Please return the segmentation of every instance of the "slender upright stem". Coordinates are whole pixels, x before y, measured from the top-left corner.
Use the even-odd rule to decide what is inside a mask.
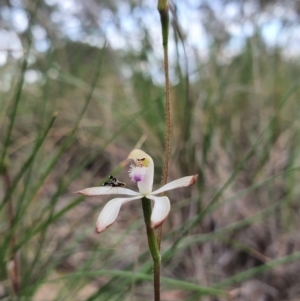
[[[160,16],[162,32],[162,42],[164,54],[164,62],[165,84],[165,148],[164,159],[163,180],[163,184],[167,183],[168,173],[169,159],[170,155],[171,125],[171,117],[170,94],[169,70],[168,53],[168,45],[169,23],[169,14],[168,1],[164,0],[159,0],[158,5],[158,9]]]
[[[162,41],[164,56],[164,62],[165,84],[165,143],[164,158],[164,162],[162,182],[163,185],[167,183],[168,175],[169,163],[170,153],[171,131],[171,115],[170,92],[169,71],[168,50],[168,46],[169,24],[169,13],[168,0],[158,0],[158,6],[157,6],[160,16],[162,32]],[[159,226],[157,233],[157,239],[158,247],[160,250],[162,231],[162,226]]]
[[[152,205],[150,200],[144,197],[143,199],[142,197],[142,206],[144,215],[144,219],[146,227],[147,232],[148,244],[151,256],[153,260],[153,264],[154,286],[154,300],[156,301],[160,301],[160,276],[161,258],[159,250],[157,243],[157,239],[155,233],[155,229],[154,231],[151,227],[151,221]]]
[[[165,139],[164,162],[163,174],[162,183],[167,184],[170,153],[171,129],[171,116],[170,93],[168,54],[168,45],[169,23],[169,17],[168,0],[158,0],[158,6],[157,6],[160,16],[162,32],[162,41],[164,53],[165,90]],[[142,200],[142,204],[147,232],[148,242],[149,249],[153,260],[154,286],[154,301],[160,301],[160,274],[161,264],[160,249],[162,230],[162,226],[158,227],[157,236],[155,232],[151,227],[151,216],[152,208],[151,201],[144,197]]]
[[[10,251],[9,260],[7,268],[8,276],[10,278],[13,290],[13,292],[17,295],[19,294],[20,288],[19,267],[18,259],[16,254],[12,252],[16,244],[16,238],[14,233],[13,233],[10,239]],[[7,204],[8,216],[10,227],[12,228],[14,224],[14,211],[13,202],[11,197],[9,197]],[[9,191],[11,186],[11,181],[7,168],[4,164],[2,166],[2,173],[6,191]]]

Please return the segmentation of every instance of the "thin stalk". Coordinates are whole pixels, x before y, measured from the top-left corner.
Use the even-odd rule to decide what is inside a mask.
[[[6,203],[11,196],[14,190],[17,186],[20,180],[26,171],[31,165],[35,159],[35,157],[38,151],[43,144],[49,131],[53,124],[56,118],[57,114],[55,113],[50,121],[49,125],[48,126],[40,140],[37,140],[36,145],[35,145],[31,154],[27,160],[25,162],[13,180],[9,189],[6,193],[2,202],[0,205],[0,212]]]
[[[151,225],[151,221],[152,205],[150,200],[144,197],[142,199],[142,206],[144,215],[144,219],[146,227],[147,232],[148,244],[150,253],[153,260],[153,265],[154,287],[154,300],[156,301],[160,301],[160,276],[161,258],[157,242],[156,233],[155,235],[155,230],[152,229]]]
[[[162,182],[163,185],[167,183],[168,178],[168,174],[170,153],[171,131],[171,114],[170,93],[169,70],[168,47],[169,23],[169,13],[168,0],[158,0],[158,4],[157,8],[159,12],[160,16],[161,25],[162,31],[162,41],[164,56],[164,62],[165,84],[165,138],[164,161]],[[157,233],[157,240],[158,248],[160,249],[162,233],[162,226],[159,226]]]
[[[4,198],[0,206],[0,212],[10,201],[11,197],[19,182],[28,168],[32,165],[40,148],[43,144],[46,138],[48,133],[54,122],[56,118],[55,114],[50,121],[48,126],[45,131],[43,135],[36,143],[33,149],[32,153],[29,157],[24,163],[15,177],[14,180],[9,182],[9,185],[6,185],[6,189]],[[9,245],[12,247],[11,254],[15,254],[19,250],[18,245],[22,239],[22,237],[19,237],[19,241],[14,241],[14,245],[12,246],[11,242],[14,235],[14,231],[15,231],[18,225],[18,221],[20,220],[20,208],[16,207],[13,213],[14,216],[10,220],[11,225],[6,237],[0,249],[0,261],[3,262],[6,257],[6,251]],[[21,207],[21,203],[17,205]]]
[[[22,91],[23,86],[25,77],[25,72],[27,68],[29,55],[30,55],[30,51],[32,43],[32,40],[31,29],[34,24],[36,16],[37,11],[39,6],[40,0],[36,2],[36,4],[35,8],[29,21],[27,41],[28,43],[28,49],[25,53],[23,61],[21,66],[20,77],[16,89],[16,93],[13,100],[12,111],[11,115],[10,116],[10,120],[6,134],[6,136],[4,144],[0,161],[0,167],[1,169],[5,161],[7,154],[7,150],[9,146],[12,132],[17,114],[17,110],[21,99]]]
[[[11,237],[10,242],[10,249],[9,262],[7,268],[8,273],[8,277],[9,277],[12,285],[13,291],[15,295],[18,295],[20,288],[19,267],[18,259],[16,253],[13,251],[16,244],[16,238],[14,233]],[[8,218],[11,229],[12,228],[14,224],[14,212],[13,201],[11,197],[9,197],[7,204],[8,214]],[[11,187],[11,180],[6,166],[4,166],[3,169],[2,173],[6,191],[9,191]]]

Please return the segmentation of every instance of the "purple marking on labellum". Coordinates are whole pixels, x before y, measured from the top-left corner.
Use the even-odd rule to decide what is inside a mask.
[[[140,182],[144,181],[145,177],[146,169],[145,167],[137,167],[133,165],[131,165],[131,167],[129,171],[129,175],[131,179],[131,181],[137,183],[135,182]]]

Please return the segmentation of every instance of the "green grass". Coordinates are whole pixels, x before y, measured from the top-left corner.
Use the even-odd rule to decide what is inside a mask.
[[[0,107],[1,172],[0,185],[0,290],[3,300],[42,300],[37,297],[44,293],[51,300],[150,300],[152,295],[152,271],[141,207],[138,202],[125,205],[115,224],[98,236],[94,231],[95,219],[108,198],[84,198],[72,193],[89,186],[101,185],[111,173],[134,188],[129,181],[125,159],[133,148],[140,147],[153,157],[155,164],[155,184],[161,183],[164,140],[164,87],[154,83],[150,76],[137,68],[141,59],[139,53],[112,50],[107,44],[102,49],[67,40],[60,47],[52,46],[47,53],[40,53],[34,63],[28,61],[29,49],[35,48],[28,39],[24,56],[21,61],[12,58],[1,68],[9,73],[8,64],[18,71],[8,91],[2,91]],[[199,174],[198,182],[189,190],[179,190],[168,193],[172,204],[172,211],[163,228],[162,255],[162,295],[175,294],[174,300],[207,300],[205,296],[227,295],[236,289],[247,299],[245,288],[256,280],[273,288],[279,293],[271,300],[295,300],[297,295],[295,275],[299,272],[299,161],[300,146],[299,141],[299,63],[284,57],[279,49],[269,49],[254,35],[245,45],[241,53],[226,63],[219,63],[215,48],[211,47],[210,58],[197,61],[197,75],[193,81],[187,81],[185,72],[180,68],[184,58],[178,56],[178,66],[171,66],[179,81],[172,86],[172,128],[170,180],[195,173]],[[7,265],[15,255],[20,267],[20,287],[18,298],[14,297]],[[27,83],[25,74],[27,69],[38,70],[42,77],[36,83]],[[132,63],[132,78],[125,78],[121,72],[121,65]],[[151,43],[145,34],[142,52],[153,51]],[[13,204],[13,217],[8,212],[8,205]],[[33,14],[33,24],[41,20]],[[0,80],[8,75],[1,71]],[[37,16],[42,12],[38,7]]]

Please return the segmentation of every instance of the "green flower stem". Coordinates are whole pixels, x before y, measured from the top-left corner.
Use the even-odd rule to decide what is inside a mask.
[[[168,178],[168,174],[170,153],[171,131],[171,115],[170,92],[169,71],[168,48],[169,22],[169,13],[168,0],[158,0],[158,4],[157,8],[159,12],[160,16],[161,25],[162,33],[162,42],[164,54],[164,62],[165,84],[165,139],[164,162],[162,182],[164,186],[167,182]],[[162,234],[162,226],[159,226],[157,233],[157,238],[158,248],[160,249]]]
[[[156,301],[160,301],[160,276],[161,258],[157,242],[157,238],[155,234],[155,229],[154,231],[151,227],[151,221],[152,205],[150,200],[144,197],[142,199],[142,206],[144,215],[144,219],[147,231],[148,245],[152,259],[153,259],[153,265],[154,287],[154,300]]]

